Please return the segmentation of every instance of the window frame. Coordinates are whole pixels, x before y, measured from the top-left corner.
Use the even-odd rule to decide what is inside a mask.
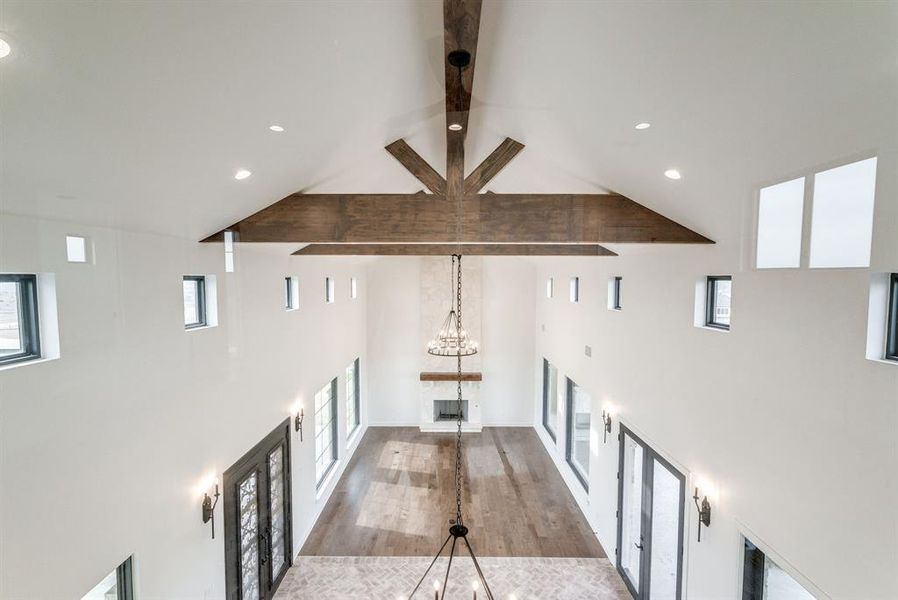
[[[588,475],[581,472],[582,467],[575,462],[573,458],[574,426],[575,413],[574,408],[574,387],[577,385],[568,377],[566,377],[566,398],[565,402],[566,414],[566,446],[565,453],[566,461],[574,474],[588,494],[589,490]],[[590,435],[591,437],[592,416],[592,412],[590,408]]]
[[[546,299],[550,299],[554,298],[554,277],[548,277],[546,281]]]
[[[207,299],[206,288],[206,277],[203,275],[183,275],[183,281],[195,281],[197,285],[197,315],[198,321],[191,323],[184,323],[185,330],[189,330],[196,329],[208,326],[208,315],[206,303]],[[183,306],[183,284],[182,282],[182,308]]]
[[[714,320],[714,313],[716,306],[716,297],[717,283],[721,281],[730,281],[732,291],[732,276],[728,275],[718,275],[714,276],[707,276],[706,283],[705,312],[705,326],[712,328],[724,330],[730,330],[730,324],[720,323]],[[732,293],[731,295],[731,305],[732,303]]]
[[[621,292],[622,276],[614,276],[613,283],[612,310],[622,310],[621,303]]]
[[[557,443],[557,433],[549,424],[548,420],[549,412],[549,374],[551,366],[550,362],[545,358],[543,358],[543,381],[542,404],[542,423],[544,428],[552,440]],[[557,416],[557,404],[556,406],[556,418]],[[556,385],[557,387],[557,378]],[[557,388],[556,395],[557,397]],[[556,422],[557,425],[557,417]]]
[[[331,441],[330,445],[331,459],[329,464],[322,472],[316,481],[316,490],[319,490],[328,477],[338,461],[338,387],[337,378],[335,377],[329,382],[330,390],[331,418],[329,423],[324,425],[330,427],[331,431]],[[315,421],[317,425],[318,412],[322,410],[325,405],[323,403],[321,408],[316,407],[315,414]],[[316,442],[318,437],[324,433],[325,429],[323,426],[321,431],[314,431]],[[322,453],[315,456],[316,470],[318,460],[327,450],[326,448]],[[324,386],[319,392],[324,391]]]
[[[361,424],[360,387],[360,358],[357,357],[346,370],[352,369],[353,375],[352,381],[347,381],[347,433],[346,438],[350,439],[359,428]],[[350,412],[350,400],[352,400],[352,409]],[[351,384],[352,395],[350,398],[350,385]],[[349,417],[354,417],[350,423]]]
[[[887,312],[886,348],[884,356],[885,360],[898,361],[898,273],[891,273],[889,281],[889,296]]]
[[[579,276],[571,277],[570,284],[570,299],[569,297],[571,303],[580,303],[580,280]]]
[[[285,276],[285,310],[288,311],[296,309],[294,294],[293,285],[293,277],[289,276]]]
[[[350,277],[350,299],[357,299],[358,295],[358,286],[356,277]]]
[[[42,358],[41,349],[39,304],[37,274],[5,274],[0,274],[0,282],[11,282],[16,284],[18,294],[17,302],[19,310],[17,317],[19,328],[20,341],[22,348],[21,352],[0,357],[0,366],[4,366],[27,361],[36,360]]]
[[[334,278],[330,277],[325,277],[325,304],[331,304],[335,303],[336,296],[335,287],[335,282]]]

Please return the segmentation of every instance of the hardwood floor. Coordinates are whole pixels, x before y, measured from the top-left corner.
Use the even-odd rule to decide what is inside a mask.
[[[454,517],[454,434],[422,433],[416,428],[369,428],[300,554],[316,556],[432,556],[446,538],[450,519]],[[478,556],[557,557],[601,558],[606,556],[533,428],[484,428],[482,433],[464,433],[463,454],[466,475],[463,490],[463,516],[471,532],[468,537]]]

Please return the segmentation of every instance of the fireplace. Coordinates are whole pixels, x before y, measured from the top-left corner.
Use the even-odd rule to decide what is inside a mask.
[[[455,422],[457,419],[458,403],[458,399],[445,400],[447,399],[437,399],[433,401],[433,420],[435,423],[448,421]],[[461,409],[463,423],[468,421],[468,400],[463,399]]]

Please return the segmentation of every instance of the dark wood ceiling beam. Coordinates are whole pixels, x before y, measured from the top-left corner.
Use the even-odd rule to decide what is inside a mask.
[[[294,252],[294,256],[366,256],[370,255],[383,256],[427,256],[438,255],[445,256],[458,253],[468,256],[476,255],[505,256],[618,256],[614,252],[602,246],[594,244],[385,244],[311,244]]]
[[[294,194],[227,228],[236,232],[241,242],[346,243],[582,243],[714,243],[707,238],[625,197],[612,194],[471,194],[464,196],[460,204],[435,195],[424,203],[420,194]],[[202,241],[222,241],[223,231]],[[460,230],[458,226],[458,209],[462,211]]]
[[[486,159],[464,179],[465,194],[477,193],[484,187],[523,149],[524,145],[510,138],[506,138]]]
[[[464,192],[464,142],[467,132],[476,60],[481,10],[481,0],[444,0],[444,56],[447,152],[447,167],[446,171],[447,197],[451,200],[457,200]],[[461,68],[451,65],[449,59],[450,53],[460,50],[466,52],[470,55],[469,63]],[[453,130],[449,127],[461,127],[457,130]]]
[[[438,195],[445,195],[446,191],[446,181],[436,170],[406,143],[403,139],[399,139],[384,148],[395,158],[432,193]]]

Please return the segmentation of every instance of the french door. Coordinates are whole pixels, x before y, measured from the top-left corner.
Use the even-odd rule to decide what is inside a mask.
[[[228,600],[271,600],[292,561],[290,478],[290,423],[288,419],[227,470],[223,477],[224,493],[226,588]]]
[[[681,600],[684,523],[685,477],[626,427],[621,424],[620,437],[618,508],[617,568],[634,598],[638,600]]]

